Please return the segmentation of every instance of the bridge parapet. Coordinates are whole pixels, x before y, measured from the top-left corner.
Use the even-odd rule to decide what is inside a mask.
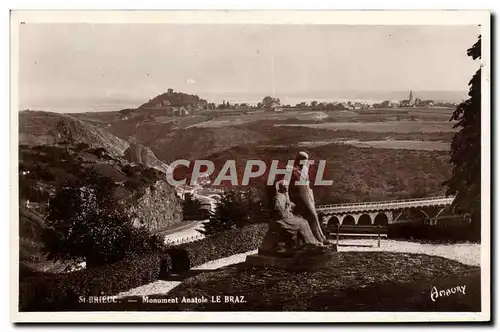
[[[369,202],[349,203],[343,204],[321,205],[316,207],[317,212],[322,212],[338,214],[354,212],[377,211],[383,211],[401,209],[416,207],[437,206],[442,206],[451,205],[455,197],[443,196],[434,197],[398,200],[374,202]]]

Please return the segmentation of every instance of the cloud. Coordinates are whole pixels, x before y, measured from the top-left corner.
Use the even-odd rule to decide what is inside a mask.
[[[187,79],[187,84],[189,85],[197,83],[196,82],[196,80],[192,79]]]

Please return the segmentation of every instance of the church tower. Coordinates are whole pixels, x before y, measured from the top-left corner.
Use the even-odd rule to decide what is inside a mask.
[[[412,90],[411,89],[409,96],[409,105],[412,106],[415,104],[415,101]]]

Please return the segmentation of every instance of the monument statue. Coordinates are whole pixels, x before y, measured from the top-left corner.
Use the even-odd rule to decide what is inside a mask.
[[[308,179],[307,169],[303,170],[309,157],[306,152],[300,152],[295,159],[295,163],[292,170],[292,175],[290,183],[290,199],[295,205],[294,213],[308,221],[311,230],[315,238],[319,241],[325,244],[330,244],[325,235],[324,235],[320,226],[320,222],[315,207],[315,201],[313,192],[308,183],[305,184]]]
[[[288,193],[288,183],[284,180],[280,180],[275,184],[276,194],[273,200],[273,204],[275,213],[275,219],[270,222],[268,231],[259,249],[259,254],[266,255],[281,255],[294,254],[297,250],[304,249],[313,249],[313,247],[323,247],[323,244],[315,238],[307,221],[301,217],[294,215],[292,211],[295,205],[290,200]]]
[[[294,182],[307,179],[306,169],[302,173],[302,166],[298,164],[302,160],[308,160],[308,155],[302,151],[296,158],[295,166],[290,169],[293,186],[283,179],[278,180],[275,184],[275,192],[272,203],[274,208],[275,216],[269,224],[269,228],[258,251],[258,254],[248,255],[245,262],[251,266],[270,266],[295,271],[309,271],[322,268],[332,264],[338,264],[337,247],[325,238],[322,232],[315,208],[313,192],[309,185],[303,185]]]

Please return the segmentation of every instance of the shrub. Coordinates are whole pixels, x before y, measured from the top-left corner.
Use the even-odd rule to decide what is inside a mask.
[[[269,226],[265,223],[260,223],[233,230],[218,233],[203,239],[173,247],[166,251],[172,259],[172,271],[180,272],[216,259],[250,251],[258,248],[262,241],[264,236]]]
[[[201,202],[196,199],[190,197],[186,197],[183,203],[183,215],[185,220],[195,220],[204,219],[201,215],[202,213],[200,209],[201,209]]]
[[[164,178],[163,173],[154,168],[147,168],[143,170],[141,176],[147,183],[154,183],[158,180],[163,180]]]
[[[240,228],[253,223],[267,221],[269,213],[265,206],[262,203],[262,197],[259,197],[259,192],[255,190],[228,190],[223,193],[217,203],[215,211],[211,215],[208,221],[203,223],[204,229],[199,231],[205,235],[211,235],[220,232]]]
[[[44,273],[36,273],[20,282],[19,289],[19,311],[66,311],[75,309],[79,302],[79,297],[98,296],[111,296],[119,293],[157,280],[161,274],[167,273],[162,268],[168,268],[169,257],[157,253],[125,260],[106,266],[86,269],[74,272],[60,274]]]
[[[146,228],[135,228],[127,215],[114,196],[115,183],[108,178],[100,176],[91,170],[86,181],[73,183],[59,189],[50,203],[50,209],[47,219],[46,228],[43,234],[44,247],[43,251],[48,254],[48,259],[55,260],[69,260],[85,261],[88,267],[110,264],[122,260],[126,257],[133,255],[161,249],[164,243],[159,236],[150,235]]]
[[[125,188],[130,189],[130,190],[140,192],[142,188],[143,190],[144,184],[139,178],[133,178],[125,181],[125,185],[124,183]]]
[[[38,187],[38,184],[36,180],[28,179],[24,178],[20,178],[19,183],[19,197],[26,199],[32,202],[44,202],[48,201],[50,196],[48,192]]]
[[[438,241],[443,242],[464,241],[468,239],[468,227],[462,224],[458,223],[454,225],[451,224],[437,223],[437,225],[429,225],[421,222],[419,223],[389,224],[388,229],[388,237],[392,239],[428,240],[434,242]]]
[[[79,152],[90,149],[91,148],[89,144],[82,142],[80,142],[76,144],[73,149],[75,152]]]
[[[86,150],[85,152],[87,152],[93,154],[97,157],[100,158],[104,158],[108,156],[108,154],[105,148],[99,147],[97,148],[91,148]]]
[[[137,175],[136,171],[135,170],[131,165],[127,164],[121,168],[122,172],[128,176],[131,177],[136,177]]]

